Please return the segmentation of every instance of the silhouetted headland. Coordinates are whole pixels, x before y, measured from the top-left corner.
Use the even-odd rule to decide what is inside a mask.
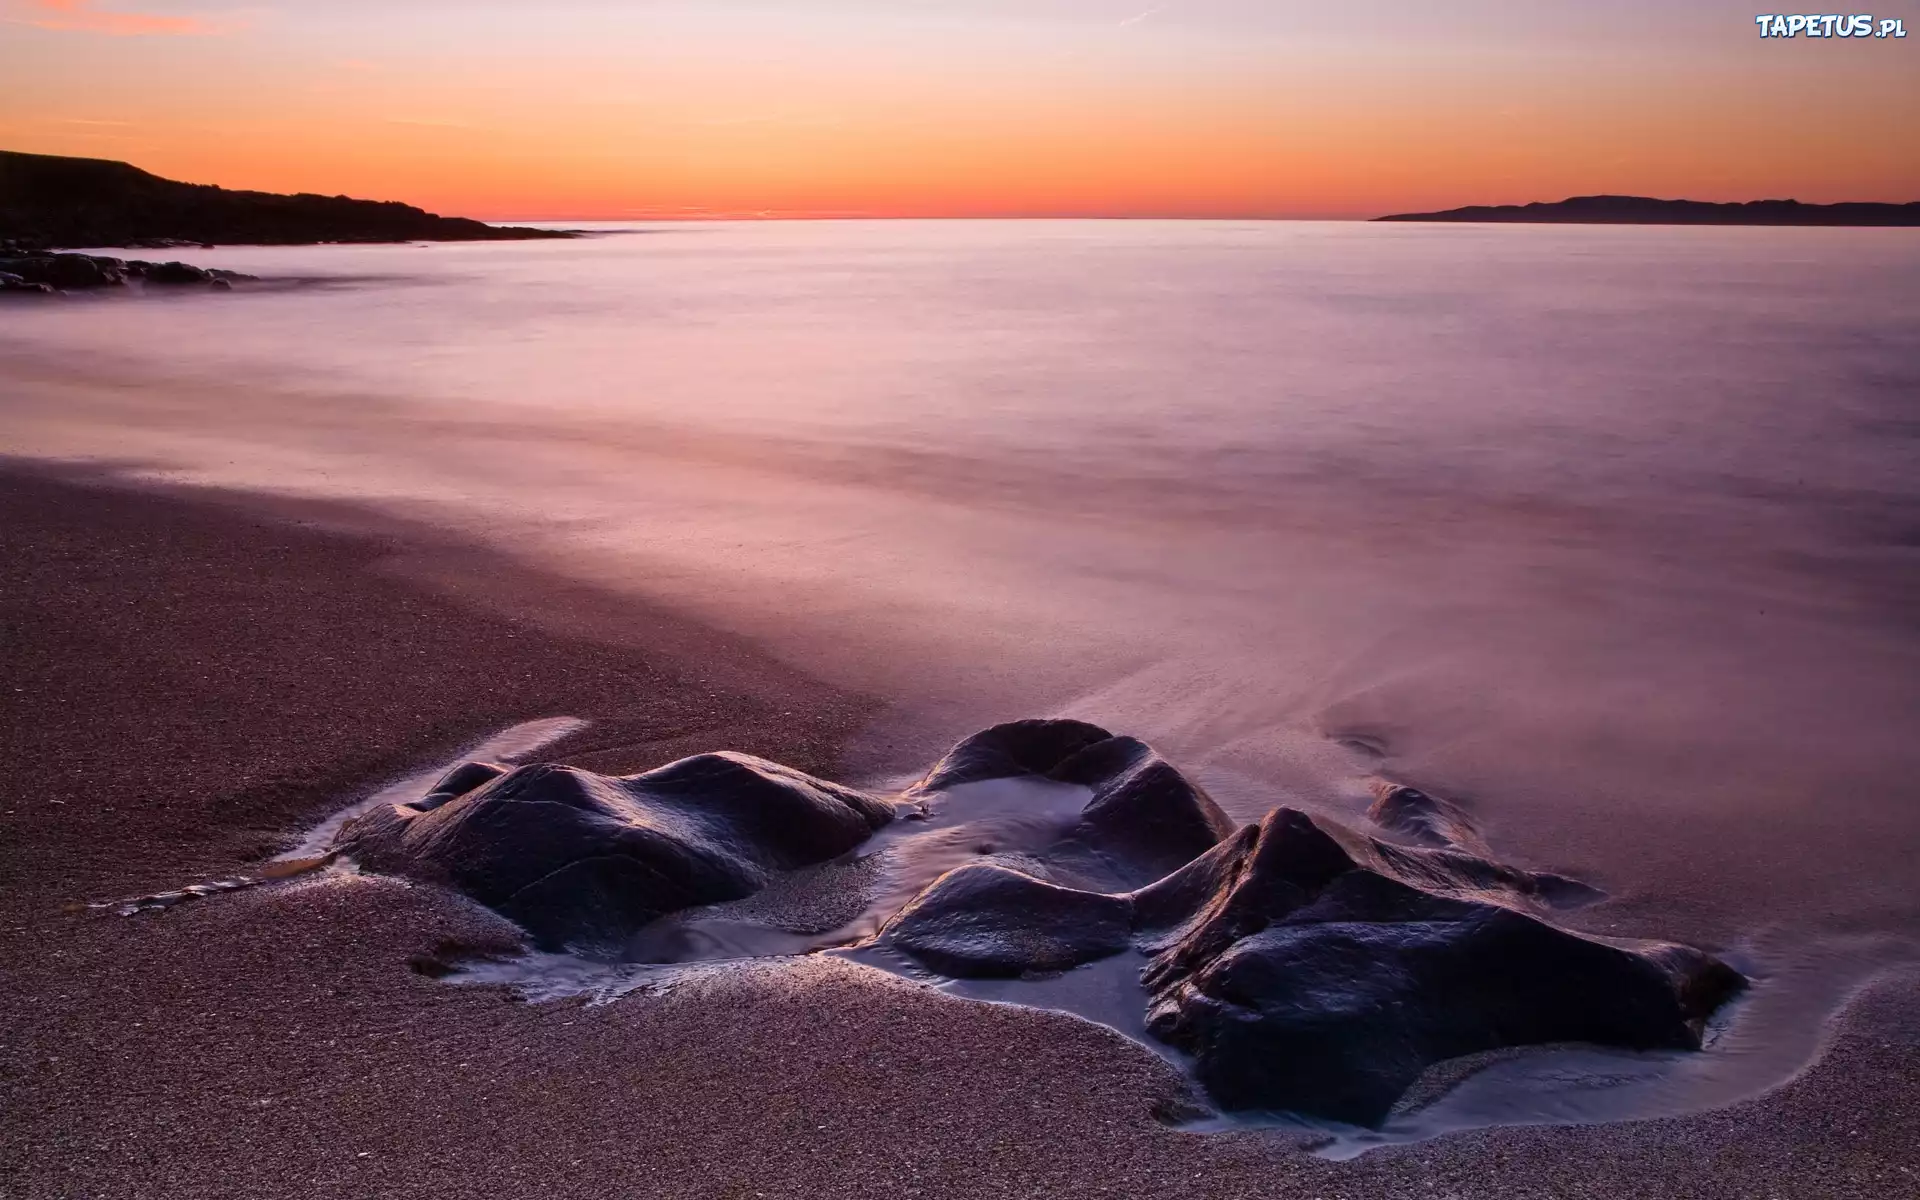
[[[0,151],[0,240],[25,249],[83,246],[165,248],[181,245],[506,240],[573,237],[568,231],[495,226],[471,219],[436,215],[406,204],[310,194],[286,195],[184,183],[161,178],[124,162]]]
[[[1793,199],[1722,203],[1627,196],[1595,195],[1522,205],[1470,206],[1435,212],[1396,214],[1374,219],[1385,221],[1521,223],[1646,224],[1804,226],[1920,226],[1920,202],[1904,203],[1857,202],[1809,205]]]

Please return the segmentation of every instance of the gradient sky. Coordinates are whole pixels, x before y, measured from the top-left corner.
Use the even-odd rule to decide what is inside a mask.
[[[1716,199],[1920,200],[1920,0],[1891,0],[1872,12],[1907,19],[1906,41],[1761,41],[1752,20],[1766,0],[1456,0],[709,0],[551,0],[288,0],[231,8],[219,0],[0,0],[0,148],[125,159],[169,177],[240,187],[356,194],[482,217],[610,218],[729,215],[889,215],[1344,216],[1610,192]]]

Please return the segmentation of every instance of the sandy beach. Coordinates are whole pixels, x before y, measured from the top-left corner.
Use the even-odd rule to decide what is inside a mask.
[[[593,724],[547,754],[604,771],[639,770],[697,750],[741,748],[832,777],[873,704],[799,675],[739,643],[618,601],[619,628],[594,618],[616,602],[399,525],[346,534],[352,514],[217,494],[155,494],[13,470],[0,478],[5,646],[4,955],[0,1194],[25,1197],[568,1196],[1885,1197],[1920,1194],[1920,974],[1886,974],[1844,1008],[1813,1066],[1759,1099],[1689,1117],[1594,1126],[1494,1129],[1327,1162],[1291,1134],[1185,1132],[1163,1119],[1183,1110],[1184,1080],[1167,1062],[1109,1030],[1059,1014],[966,1002],[834,959],[778,964],[601,1006],[525,1003],[503,989],[447,984],[412,968],[425,957],[513,945],[512,926],[439,890],[372,876],[317,875],[130,918],[71,907],[245,872],[340,804],[519,719],[570,714]]]
[[[1920,1200],[1920,178],[1909,14],[1755,14],[1702,4],[1303,4],[1228,0],[689,0],[207,6],[171,0],[0,0],[0,1200],[608,1200]]]

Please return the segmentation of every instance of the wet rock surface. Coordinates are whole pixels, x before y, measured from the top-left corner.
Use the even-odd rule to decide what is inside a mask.
[[[1062,971],[1123,952],[1130,944],[1132,911],[1128,898],[1058,886],[1011,869],[985,864],[960,867],[944,875],[903,910],[883,934],[884,941],[937,973],[960,978],[1016,977]]]
[[[1091,794],[1074,824],[1042,856],[1085,881],[1126,888],[1153,882],[1202,854],[1235,829],[1234,823],[1203,790],[1186,778],[1146,744],[1087,723],[1068,720],[1026,720],[999,725],[961,741],[908,793],[909,797],[939,796],[965,784],[1005,779],[1027,779],[1086,788]]]
[[[1142,978],[1150,991],[1149,1028],[1155,1036],[1194,1055],[1196,1075],[1223,1108],[1297,1111],[1359,1125],[1379,1124],[1402,1093],[1429,1067],[1446,1059],[1507,1047],[1578,1041],[1633,1050],[1698,1050],[1706,1017],[1743,985],[1741,975],[1704,952],[1665,943],[1610,943],[1561,929],[1542,919],[1538,890],[1529,874],[1454,853],[1396,846],[1283,807],[1252,830],[1217,848],[1195,870],[1210,886],[1183,890],[1200,898],[1182,921],[1183,901],[1156,910],[1168,925]]]
[[[1383,829],[1421,845],[1450,847],[1485,854],[1489,849],[1468,814],[1458,804],[1437,798],[1411,787],[1383,782],[1374,788],[1376,799],[1367,812],[1368,819]]]
[[[614,949],[659,917],[687,908],[742,899],[762,889],[778,874],[835,858],[852,850],[891,818],[891,808],[878,799],[751,756],[709,753],[640,775],[614,778],[560,766],[536,765],[509,770],[480,763],[457,768],[422,801],[379,807],[345,826],[338,847],[372,868],[450,885],[522,925],[540,946]]]
[[[739,755],[700,755],[640,776],[612,778],[563,767],[461,766],[418,802],[379,807],[344,827],[338,848],[366,866],[451,885],[522,924],[540,947],[612,954],[649,943],[647,927],[661,918],[785,888],[804,871],[815,883],[860,873],[818,875],[820,864],[873,863],[913,834],[913,818],[979,801],[979,788],[1013,780],[1085,803],[1032,847],[961,863],[892,901],[866,946],[950,979],[1043,979],[1124,954],[1137,961],[1148,1035],[1189,1055],[1195,1076],[1221,1109],[1283,1112],[1375,1127],[1428,1068],[1449,1059],[1512,1047],[1578,1042],[1631,1050],[1699,1050],[1706,1019],[1746,981],[1709,953],[1677,944],[1600,939],[1553,925],[1553,912],[1601,898],[1585,884],[1495,861],[1464,806],[1384,782],[1367,817],[1383,837],[1285,805],[1239,829],[1204,792],[1144,744],[1077,721],[1025,721],[995,727],[960,743],[919,782],[890,800]]]
[[[0,292],[43,295],[69,291],[97,291],[126,288],[130,285],[229,290],[234,282],[256,282],[255,276],[226,270],[202,268],[178,261],[156,262],[74,253],[42,252],[18,252],[0,255]]]

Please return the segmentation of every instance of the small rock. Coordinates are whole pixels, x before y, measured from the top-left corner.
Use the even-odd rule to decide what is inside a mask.
[[[182,262],[174,261],[157,264],[148,268],[145,274],[146,281],[151,284],[171,285],[203,285],[211,282],[212,276],[205,270]]]

